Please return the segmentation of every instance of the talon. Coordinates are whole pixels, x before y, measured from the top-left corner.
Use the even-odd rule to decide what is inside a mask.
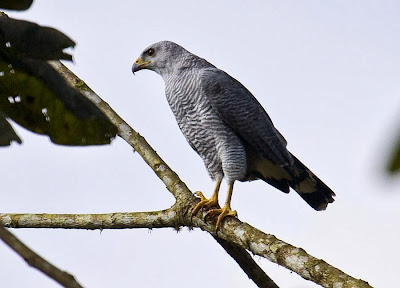
[[[197,214],[200,209],[204,208],[209,211],[207,211],[204,216],[204,221],[206,221],[206,218],[211,217],[218,216],[216,223],[216,234],[221,226],[222,221],[228,216],[237,217],[237,210],[231,210],[230,205],[233,189],[233,182],[228,185],[228,191],[226,201],[224,207],[220,208],[218,201],[218,192],[221,184],[221,180],[217,180],[216,186],[213,194],[210,199],[205,198],[202,192],[198,191],[195,192],[194,195],[200,198],[200,202],[196,205],[192,211],[191,217]]]
[[[201,191],[196,191],[194,194],[195,196],[200,198],[202,201],[207,200],[206,198]]]
[[[203,208],[208,209],[212,207],[219,207],[218,200],[214,195],[209,199],[205,198],[202,192],[198,191],[194,194],[199,197],[201,198],[200,202],[196,205],[192,211],[192,216],[197,214],[199,210]]]
[[[222,211],[222,210],[219,206],[218,204],[217,208],[209,210],[204,214],[204,216],[203,220],[206,221],[209,217],[211,218],[215,216],[216,215],[220,215],[218,214],[222,213],[217,211]]]
[[[218,208],[216,209],[212,209],[208,211],[207,210],[206,216],[209,217],[213,217],[217,215],[220,215],[222,212],[223,211],[222,208]]]
[[[216,211],[212,213],[216,215],[219,214],[216,224],[216,232],[220,229],[222,221],[228,216],[237,217],[237,211],[235,210],[231,210],[231,208],[227,205],[226,205],[221,209],[215,209]],[[214,211],[215,210],[211,210],[210,212]]]
[[[200,198],[200,202],[196,205],[192,211],[191,218],[192,216],[197,214],[199,210],[203,208],[208,209],[214,207],[220,208],[218,207],[220,207],[218,203],[218,194],[221,182],[221,180],[217,180],[216,182],[216,186],[214,190],[214,192],[210,199],[206,198],[201,191],[195,191],[194,195]]]

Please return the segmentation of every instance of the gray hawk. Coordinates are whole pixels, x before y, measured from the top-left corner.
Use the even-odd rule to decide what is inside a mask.
[[[201,192],[196,193],[201,199],[192,212],[193,216],[202,208],[209,210],[207,215],[214,216],[218,215],[216,226],[217,231],[221,226],[222,220],[228,216],[237,216],[236,211],[231,210],[230,204],[235,181],[248,181],[260,179],[286,193],[292,188],[315,210],[325,210],[328,204],[333,202],[335,193],[293,155],[286,148],[287,144],[286,140],[274,126],[270,118],[258,101],[241,83],[205,60],[191,53],[177,44],[169,41],[162,41],[148,46],[132,66],[133,73],[143,69],[152,70],[161,75],[165,83],[165,93],[169,104],[180,128],[190,145],[200,156],[203,160],[211,178],[217,182],[213,195],[207,200]],[[218,203],[218,195],[221,182],[224,177],[229,187],[225,204],[221,209]]]

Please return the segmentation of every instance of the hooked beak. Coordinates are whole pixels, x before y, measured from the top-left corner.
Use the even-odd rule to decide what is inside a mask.
[[[134,73],[142,69],[145,69],[147,65],[151,63],[151,61],[150,60],[145,62],[144,63],[140,57],[139,58],[138,57],[132,67],[132,72]]]

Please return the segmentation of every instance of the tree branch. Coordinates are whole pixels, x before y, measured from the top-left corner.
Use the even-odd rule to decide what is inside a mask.
[[[122,213],[100,214],[0,214],[0,228],[5,229],[1,226],[16,228],[52,228],[75,229],[113,229],[136,228],[162,228],[171,227],[177,230],[183,225],[179,220],[175,211],[175,206],[165,210],[150,212],[136,212]],[[227,241],[218,237],[214,236],[214,238],[240,266],[250,279],[254,281],[258,287],[267,288],[279,288],[265,273],[252,258],[246,250]]]
[[[131,127],[104,101],[89,87],[88,87],[84,81],[80,79],[59,61],[49,61],[49,64],[58,71],[71,86],[76,88],[91,101],[95,103],[98,107],[118,129],[118,135],[126,141],[144,160],[152,169],[156,174],[165,184],[167,188],[177,200],[185,201],[185,198],[190,198],[194,196],[178,176],[161,158],[142,136]]]
[[[372,288],[367,282],[360,279],[356,279],[322,260],[310,255],[303,249],[287,243],[277,238],[273,235],[264,233],[248,224],[234,218],[229,218],[218,232],[218,237],[248,250],[254,254],[263,257],[288,269],[296,273],[306,280],[310,280],[324,287],[341,287],[364,288]],[[197,217],[193,219],[193,225],[211,233],[215,230],[215,223],[205,222],[201,218]]]
[[[59,61],[49,61],[50,65],[58,71],[70,85],[76,88],[89,99],[97,105],[102,111],[118,129],[118,135],[126,141],[144,160],[152,169],[156,174],[165,184],[168,190],[172,193],[176,200],[175,206],[177,206],[176,212],[181,220],[188,218],[193,207],[187,203],[192,203],[196,204],[197,198],[193,194],[178,176],[161,158],[142,136],[131,127],[104,101],[80,79]],[[235,253],[226,249],[229,246],[225,246],[220,243],[225,250],[235,259],[237,263],[241,262],[242,266],[244,262],[244,258],[240,258],[246,251],[241,248],[237,248]],[[264,283],[272,281],[265,273],[258,275],[258,282],[264,277]],[[249,266],[256,266],[262,271],[254,261],[254,263],[248,262]],[[257,285],[257,282],[245,271],[245,272]],[[239,253],[240,249],[244,250]],[[189,220],[189,227],[191,224]]]
[[[18,254],[31,266],[39,270],[57,282],[65,287],[74,288],[83,288],[75,279],[72,275],[66,272],[59,269],[41,257],[29,248],[24,244],[15,236],[5,228],[0,226],[0,238],[11,248]]]
[[[14,228],[52,228],[75,229],[87,229],[91,230],[98,229],[116,229],[139,228],[167,228],[165,227],[179,228],[177,213],[171,208],[165,210],[150,212],[134,212],[120,213],[98,214],[0,214],[0,225],[5,227]]]
[[[215,221],[204,221],[200,214],[191,219],[190,212],[198,201],[187,187],[179,178],[157,154],[147,142],[133,129],[105,102],[86,85],[83,81],[78,78],[59,61],[50,61],[49,63],[62,75],[70,85],[75,87],[98,106],[108,117],[113,124],[118,127],[119,135],[123,139],[137,151],[163,182],[176,199],[175,208],[176,217],[174,225],[191,226],[198,227],[210,233],[251,252],[257,255],[264,257],[293,271],[305,278],[325,287],[370,287],[367,282],[359,280],[347,275],[338,269],[328,264],[324,261],[307,254],[303,249],[295,247],[261,231],[236,219],[227,219],[218,234],[215,233]],[[11,227],[16,223],[24,224],[12,219],[23,216],[1,214],[0,219],[2,224]],[[97,224],[99,229],[113,228],[104,224],[112,224],[112,221],[105,221],[97,223],[93,222],[90,229],[95,229]],[[115,228],[133,228],[138,224],[128,227],[127,222],[122,222]],[[64,223],[63,228],[80,228],[70,222]],[[52,222],[48,221],[46,228],[56,228],[60,227],[50,227]],[[123,215],[131,215],[131,213],[119,213]],[[44,213],[34,217],[44,217]],[[2,221],[7,218],[8,225]],[[53,219],[57,215],[52,215]],[[79,217],[83,215],[75,215]]]
[[[229,242],[219,237],[213,236],[214,238],[226,251],[238,264],[242,269],[248,276],[249,278],[253,280],[258,287],[263,288],[280,288],[276,284],[258,265],[254,260],[250,254],[244,249]]]
[[[215,220],[205,222],[200,214],[192,219],[188,216],[182,219],[176,211],[180,209],[176,204],[170,209],[154,212],[113,213],[109,214],[63,214],[59,215],[53,214],[0,214],[0,224],[7,227],[18,228],[38,228],[91,229],[117,229],[140,228],[154,228],[173,227],[177,229],[181,226],[198,227],[226,241],[221,244],[228,253],[239,263],[243,263],[243,259],[239,259],[238,253],[234,254],[228,252],[234,248],[223,246],[226,242],[248,250],[252,253],[268,259],[298,274],[305,279],[310,280],[324,287],[343,287],[364,288],[371,287],[367,282],[352,277],[322,260],[309,255],[306,251],[280,240],[274,236],[263,232],[237,219],[232,218],[226,219],[224,225],[216,235],[215,230]],[[188,206],[193,207],[197,201],[193,200]],[[246,272],[251,279],[256,282],[254,278]],[[269,281],[269,278],[263,280]]]

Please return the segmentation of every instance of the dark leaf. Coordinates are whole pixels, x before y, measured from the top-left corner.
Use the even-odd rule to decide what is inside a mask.
[[[68,60],[72,60],[72,56],[63,52],[63,49],[75,46],[75,42],[59,31],[50,27],[43,27],[27,21],[12,19],[5,15],[0,17],[0,43],[2,43],[2,48],[8,57],[19,58],[31,58],[45,60],[56,60],[61,59]]]
[[[115,137],[117,130],[104,114],[89,100],[84,97],[80,92],[68,85],[62,77],[47,62],[36,60],[26,60],[19,63],[10,64],[5,59],[0,57],[0,110],[8,117],[22,126],[34,132],[49,135],[52,141],[57,144],[70,145],[93,145],[108,144]]]
[[[13,142],[11,141],[15,141],[20,144],[23,142],[21,140],[5,117],[4,116],[0,114],[0,146],[8,146]]]
[[[0,3],[0,8],[6,9],[9,10],[26,10],[30,7],[33,2],[33,0],[1,0]]]
[[[22,126],[34,132],[48,135],[54,143],[65,145],[94,145],[109,144],[116,135],[117,129],[101,111],[96,105],[74,88],[68,85],[62,76],[44,60],[61,59],[72,59],[71,55],[63,54],[62,49],[74,45],[73,41],[60,32],[52,28],[42,27],[33,23],[11,19],[6,16],[0,16],[0,112]]]
[[[400,137],[399,137],[395,146],[392,154],[390,159],[388,169],[390,173],[396,173],[400,172]]]

